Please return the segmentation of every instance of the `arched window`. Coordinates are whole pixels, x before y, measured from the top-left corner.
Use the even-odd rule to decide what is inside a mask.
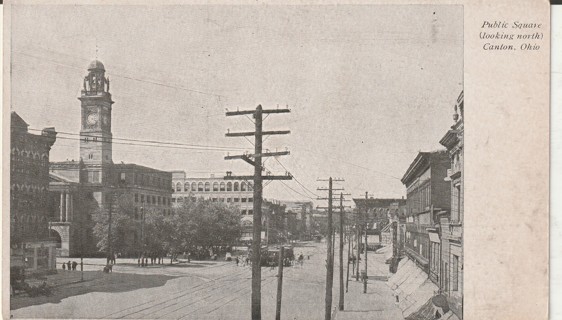
[[[181,186],[182,186],[180,182],[177,182],[176,187],[176,192],[181,192]]]
[[[211,187],[211,186],[210,182],[206,182],[205,185],[205,191],[210,191]]]
[[[236,182],[234,184],[234,191],[239,191],[239,184],[240,183]]]
[[[184,185],[184,191],[188,192],[190,190],[190,186],[189,182],[186,182]]]
[[[249,182],[247,186],[248,187],[248,191],[253,191],[253,187],[251,182]]]
[[[199,182],[198,185],[198,191],[204,191],[204,186],[203,182]]]
[[[246,183],[244,182],[242,182],[240,187],[241,189],[241,191],[246,191]]]
[[[191,185],[191,191],[197,191],[197,186],[196,182],[192,182]]]
[[[213,185],[213,191],[219,191],[219,186],[218,182],[214,182]]]
[[[229,182],[227,184],[227,191],[232,191],[232,184],[233,183]]]
[[[225,184],[226,183],[222,182],[220,184],[220,191],[225,191]]]

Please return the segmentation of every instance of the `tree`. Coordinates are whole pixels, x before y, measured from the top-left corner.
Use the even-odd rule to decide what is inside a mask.
[[[228,206],[223,203],[213,202],[209,200],[199,199],[195,201],[186,201],[181,207],[176,209],[174,215],[173,220],[175,225],[174,232],[176,237],[174,246],[186,250],[199,246],[206,248],[214,246],[228,246],[233,244],[238,241],[242,233],[241,218],[240,211],[236,208]]]
[[[94,224],[93,233],[97,241],[97,247],[100,252],[107,252],[112,255],[115,252],[134,252],[136,249],[132,247],[133,242],[128,239],[135,231],[136,224],[134,220],[134,204],[130,198],[125,195],[119,195],[116,201],[111,201],[107,208],[98,208],[92,216]],[[108,252],[108,244],[109,220],[110,208],[111,210],[111,252]]]

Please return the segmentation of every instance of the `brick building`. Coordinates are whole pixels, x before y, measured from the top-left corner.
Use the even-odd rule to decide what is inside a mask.
[[[49,214],[47,207],[49,196],[49,156],[50,150],[56,139],[56,133],[54,128],[44,128],[39,136],[28,132],[28,125],[17,113],[11,112],[10,161],[10,229],[11,267],[23,267],[29,270],[47,270],[55,268],[55,248],[56,244],[49,236]]]
[[[450,215],[444,212],[440,217],[440,229],[442,253],[441,258],[441,276],[440,287],[442,291],[447,297],[451,310],[462,320],[463,294],[463,248],[462,244],[463,230],[464,204],[463,196],[464,192],[462,170],[463,172],[464,146],[463,140],[464,134],[464,94],[461,92],[454,107],[454,124],[439,142],[446,147],[450,158],[450,168],[447,179],[450,181],[451,199],[451,206]]]
[[[450,210],[451,192],[449,182],[445,181],[450,164],[447,152],[444,150],[431,152],[420,152],[408,168],[401,180],[407,189],[407,197],[404,222],[401,224],[399,233],[403,240],[405,253],[422,269],[427,273],[433,282],[438,283],[440,271],[440,240],[437,232],[439,220],[437,213]]]

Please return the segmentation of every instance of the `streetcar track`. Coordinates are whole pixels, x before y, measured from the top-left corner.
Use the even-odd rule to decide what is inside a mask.
[[[123,312],[129,310],[154,302],[159,300],[160,299],[155,299],[153,300],[152,300],[137,304],[122,310],[112,313],[100,318],[108,318],[115,315]],[[215,282],[227,277],[232,276],[232,274],[228,274],[223,276],[222,276],[212,279],[209,281],[199,284],[191,288],[198,288],[210,282]],[[180,289],[180,290],[173,292],[172,295],[181,294],[186,289]],[[240,275],[246,272],[243,269],[241,272],[234,274],[236,275]],[[183,276],[186,277],[185,273]],[[193,277],[191,276],[187,275],[189,276],[187,277]]]
[[[146,308],[130,314],[129,315],[144,311],[155,306],[164,304],[173,300],[177,300],[183,298],[192,294],[196,294],[209,288],[209,292],[206,293],[207,295],[193,302],[192,304],[199,302],[211,296],[216,290],[220,290],[228,286],[232,286],[232,282],[228,281],[230,282],[222,284],[218,286],[205,287],[198,290],[189,292],[164,302]],[[182,301],[186,300],[182,300],[166,306],[162,308],[154,310],[149,313],[143,315],[143,317],[159,312],[165,309],[176,305]],[[174,310],[164,314],[164,316],[176,311]]]

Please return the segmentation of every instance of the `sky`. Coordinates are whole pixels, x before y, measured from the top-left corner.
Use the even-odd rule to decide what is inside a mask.
[[[172,6],[19,5],[13,7],[11,38],[11,106],[34,130],[53,126],[59,132],[78,133],[80,129],[80,92],[88,63],[96,58],[104,63],[113,99],[112,131],[114,138],[150,140],[207,146],[225,146],[232,151],[180,149],[114,144],[112,161],[139,164],[163,170],[185,170],[190,177],[222,176],[227,170],[236,175],[253,174],[253,167],[240,160],[224,160],[224,156],[254,151],[251,142],[243,138],[225,137],[225,132],[254,131],[251,117],[225,117],[225,111],[255,109],[259,103],[266,109],[290,107],[292,113],[271,115],[264,122],[264,130],[291,130],[289,135],[271,136],[264,141],[264,150],[290,150],[290,155],[268,159],[264,166],[274,174],[284,174],[287,169],[296,179],[289,181],[273,181],[264,188],[264,198],[283,200],[312,200],[319,205],[325,205],[316,197],[325,195],[326,182],[316,180],[336,177],[346,180],[336,184],[352,197],[363,197],[367,191],[374,198],[402,197],[407,194],[400,180],[418,152],[442,149],[439,141],[453,123],[453,106],[463,87],[463,6],[396,5],[390,6],[370,5],[278,6],[269,5],[223,6],[202,5]],[[79,158],[79,141],[59,138],[51,150],[51,162]]]

